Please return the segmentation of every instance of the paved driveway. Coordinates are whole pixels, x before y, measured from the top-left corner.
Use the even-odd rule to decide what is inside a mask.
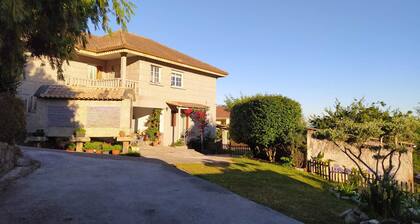
[[[142,158],[116,159],[98,158],[79,155],[75,153],[56,152],[48,150],[42,150],[24,149],[24,153],[41,162],[41,167],[33,173],[9,186],[5,192],[0,192],[0,223],[29,223],[33,224],[66,223],[160,223],[165,224],[188,223],[297,223],[296,221],[270,209],[243,198],[209,182],[193,177],[163,163]]]

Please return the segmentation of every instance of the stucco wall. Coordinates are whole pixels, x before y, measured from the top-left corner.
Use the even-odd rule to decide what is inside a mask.
[[[21,155],[20,149],[16,146],[12,146],[2,142],[0,142],[0,176],[4,173],[13,168],[15,165],[19,156]]]
[[[131,100],[113,101],[105,101],[83,100],[47,100],[39,99],[36,112],[32,117],[28,117],[27,120],[28,125],[27,128],[29,132],[33,132],[37,129],[43,129],[47,136],[62,137],[71,136],[74,132],[75,127],[81,126],[86,129],[86,135],[90,137],[117,137],[120,130],[130,134],[131,129],[130,125],[131,119]],[[119,108],[119,127],[111,126],[113,127],[93,127],[87,123],[88,109],[97,107],[104,107]],[[48,106],[63,106],[74,109],[75,113],[72,119],[73,123],[72,127],[63,127],[49,126],[48,117]],[[113,117],[109,115],[103,114],[104,118],[105,117]]]
[[[335,166],[344,167],[349,169],[357,167],[352,160],[345,154],[333,143],[329,141],[316,139],[312,137],[313,131],[309,130],[307,137],[307,158],[309,161],[312,157],[316,157],[321,151],[324,155],[323,160],[330,160],[333,167]],[[413,169],[412,148],[407,153],[403,153],[401,157],[401,166],[399,170],[396,175],[396,180],[403,181],[413,183]],[[376,160],[374,158],[375,152],[373,152],[368,149],[362,149],[361,159],[367,163],[370,167],[375,168],[376,164]],[[398,165],[398,156],[399,155],[395,154],[392,159],[394,165]],[[389,151],[385,150],[380,155],[385,155],[389,153]],[[358,150],[353,148],[352,152],[356,153]],[[389,163],[385,162],[385,167],[389,167]],[[360,163],[359,163],[363,169],[367,169]]]
[[[177,114],[177,125],[173,131],[171,124],[171,111],[166,103],[169,101],[178,101],[202,104],[209,107],[209,119],[211,123],[215,123],[216,107],[216,77],[202,74],[202,73],[172,65],[139,57],[127,57],[127,79],[139,81],[139,94],[133,104],[136,108],[162,108],[162,119],[161,132],[164,133],[164,144],[169,145],[172,141],[172,133],[175,137],[175,140],[180,137],[182,130],[180,114]],[[26,78],[19,89],[19,95],[25,99],[29,99],[42,84],[61,84],[57,79],[57,72],[49,66],[48,60],[30,59],[25,69]],[[64,74],[76,77],[87,78],[89,74],[89,65],[102,66],[105,72],[110,73],[114,71],[116,77],[120,77],[120,59],[102,60],[80,56],[73,60],[63,66]],[[38,129],[46,129],[45,118],[41,114],[46,102],[38,98],[37,109],[37,113],[27,113],[28,127],[28,131],[32,132]],[[113,105],[117,102],[104,101],[74,102],[61,101],[61,104],[66,103],[76,104],[81,111],[78,117],[78,122],[83,124],[84,108],[88,105]],[[178,88],[171,87],[171,71],[176,71],[183,74],[183,88]],[[151,64],[161,67],[161,83],[158,85],[150,83],[151,77]],[[120,129],[125,129],[130,130],[129,122],[133,122],[131,130],[134,130],[134,123],[127,107],[128,102],[120,102],[125,111],[124,124]],[[118,132],[120,130],[103,130],[87,128],[87,133],[96,136]],[[67,129],[63,132],[63,128],[55,130],[50,128],[49,133],[55,135],[59,133],[70,133]],[[51,102],[51,104],[60,104],[57,102]],[[146,118],[140,118],[139,123]]]

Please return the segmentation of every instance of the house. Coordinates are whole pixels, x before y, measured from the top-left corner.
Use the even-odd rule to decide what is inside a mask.
[[[222,106],[220,105],[216,107],[216,122],[218,125],[225,126],[229,126],[230,120],[230,113],[226,106]]]
[[[228,144],[229,142],[229,137],[228,132],[230,121],[230,112],[227,108],[226,106],[217,106],[216,109],[216,120],[217,128],[219,128],[221,132],[222,144]]]
[[[210,122],[214,124],[216,117],[216,79],[228,76],[227,72],[151,40],[125,31],[119,31],[103,36],[90,36],[86,46],[78,46],[76,50],[77,54],[74,59],[63,65],[63,77],[59,77],[56,70],[50,67],[48,62],[41,59],[30,59],[25,68],[25,76],[17,94],[23,99],[27,107],[27,133],[33,133],[41,129],[48,138],[59,137],[67,137],[72,136],[76,127],[84,127],[87,137],[117,137],[121,131],[128,133],[141,132],[146,129],[145,122],[154,109],[161,109],[159,129],[163,145],[169,145],[183,136],[192,124],[189,119],[182,115],[183,111],[189,108],[207,110]]]

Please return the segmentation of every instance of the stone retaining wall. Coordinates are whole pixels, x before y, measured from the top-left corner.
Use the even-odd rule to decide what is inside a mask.
[[[0,142],[0,176],[11,169],[16,165],[17,160],[21,154],[20,148],[16,146],[12,146],[5,143]]]

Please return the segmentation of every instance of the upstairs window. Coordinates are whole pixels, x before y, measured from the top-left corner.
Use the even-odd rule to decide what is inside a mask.
[[[183,75],[180,73],[176,72],[172,72],[171,77],[171,86],[173,87],[182,88],[183,86]]]
[[[157,66],[151,65],[151,83],[158,84],[160,84],[160,76],[161,68]]]

